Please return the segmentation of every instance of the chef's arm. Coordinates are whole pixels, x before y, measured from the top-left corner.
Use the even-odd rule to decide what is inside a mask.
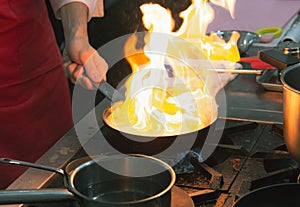
[[[103,79],[105,79],[105,75],[108,69],[107,63],[89,43],[87,25],[88,22],[97,9],[95,9],[95,6],[100,6],[98,2],[102,2],[101,0],[97,1],[96,0],[82,1],[74,1],[66,0],[62,1],[58,0],[52,0],[52,6],[57,18],[61,19],[63,27],[65,39],[65,48],[63,54],[63,61],[64,59],[63,69],[67,77],[74,83],[78,83],[83,86],[89,89],[93,89],[94,87],[90,81],[99,82]],[[64,2],[60,4],[59,2]]]
[[[84,4],[79,2],[70,3],[65,5],[60,8],[60,17],[62,22],[64,33],[65,40],[65,44],[68,54],[69,58],[73,61],[77,62],[78,64],[82,64],[86,61],[88,57],[82,57],[82,55],[91,55],[89,54],[79,54],[86,51],[90,49],[89,47],[89,43],[87,27],[88,17],[88,7]],[[75,52],[81,52],[79,53],[73,53]]]

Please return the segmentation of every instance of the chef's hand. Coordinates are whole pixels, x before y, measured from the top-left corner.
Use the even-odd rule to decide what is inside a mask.
[[[65,74],[71,81],[73,83],[79,84],[85,88],[90,89],[90,90],[95,89],[92,84],[91,81],[98,83],[106,79],[106,73],[108,69],[108,65],[106,62],[99,54],[89,43],[87,38],[83,37],[74,37],[70,42],[66,42],[66,46],[63,52],[63,59],[64,61],[63,66],[63,70]]]
[[[75,2],[67,4],[60,8],[60,14],[61,16],[65,39],[65,48],[63,54],[64,63],[63,65],[63,69],[67,77],[74,83],[78,83],[84,87],[90,89],[94,89],[92,82],[98,83],[105,79],[105,75],[108,69],[108,65],[105,61],[98,53],[89,43],[87,27],[88,17],[88,9],[86,5],[80,2]]]

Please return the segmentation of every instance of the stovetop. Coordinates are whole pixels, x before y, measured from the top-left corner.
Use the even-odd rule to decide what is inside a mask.
[[[200,163],[195,160],[195,171],[191,173],[178,175],[176,184],[186,191],[193,199],[196,207],[232,206],[236,199],[257,188],[280,183],[293,182],[297,182],[299,171],[299,166],[297,162],[290,157],[285,147],[282,135],[282,125],[264,125],[252,123],[237,123],[230,122],[234,125],[238,124],[238,126],[227,128],[222,138],[219,146],[209,159],[203,163]],[[234,129],[232,132],[230,129]]]
[[[176,175],[176,181],[175,185],[187,193],[193,200],[195,207],[228,207],[233,205],[236,199],[257,188],[278,183],[292,182],[296,182],[300,173],[298,163],[291,158],[286,150],[282,134],[282,125],[259,124],[251,122],[247,122],[227,121],[225,129],[220,142],[212,155],[204,162],[200,162],[196,159],[189,160],[195,169],[187,173],[181,173]],[[61,187],[63,182],[61,178],[52,173],[46,173],[39,170],[29,169],[17,180],[10,187],[10,189],[20,189],[20,186],[28,188],[38,188]],[[74,149],[71,160],[87,155],[81,148],[76,153],[75,148],[66,150],[65,146],[60,146],[56,145],[53,149],[57,153],[46,154],[37,162],[48,165],[55,165],[62,161],[63,153],[67,154]],[[37,206],[49,206],[51,204],[40,204]],[[61,206],[69,206],[69,202]],[[68,163],[67,158],[63,161]]]

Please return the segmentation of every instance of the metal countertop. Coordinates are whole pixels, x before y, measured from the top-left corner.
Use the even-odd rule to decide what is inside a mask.
[[[227,113],[226,117],[221,117],[229,120],[244,121],[248,121],[260,123],[265,124],[283,124],[283,115],[282,96],[282,92],[269,91],[264,88],[258,83],[256,81],[256,75],[240,75],[235,79],[228,84],[224,88],[226,97],[227,105]]]

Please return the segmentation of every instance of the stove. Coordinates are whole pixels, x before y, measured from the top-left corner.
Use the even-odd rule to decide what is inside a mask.
[[[259,124],[250,122],[227,121],[225,127],[221,140],[213,154],[204,162],[200,162],[194,156],[188,160],[194,168],[185,173],[177,173],[175,185],[189,196],[192,200],[195,207],[226,207],[232,206],[237,199],[249,192],[258,188],[279,183],[284,183],[297,182],[300,171],[299,164],[290,157],[285,147],[282,135],[282,125]],[[58,167],[62,167],[72,160],[86,155],[83,149],[79,145],[77,149],[72,141],[74,147],[70,146],[70,138],[76,140],[76,137],[71,137],[72,131],[71,131],[41,158],[37,163]],[[54,174],[34,169],[29,169],[11,185],[8,189],[33,188],[61,188],[63,184],[62,178]],[[63,202],[62,206],[68,206],[72,204]],[[48,206],[52,204],[38,204],[38,206]]]
[[[282,124],[249,120],[238,120],[233,117],[229,117],[225,122],[225,128],[221,138],[214,152],[203,162],[199,161],[196,156],[189,156],[189,159],[183,163],[188,162],[192,168],[188,168],[188,172],[181,172],[176,174],[176,181],[175,185],[191,198],[195,207],[212,207],[217,206],[223,207],[232,206],[236,200],[247,193],[264,186],[280,183],[293,182],[297,182],[300,171],[299,164],[291,158],[285,147],[283,136],[283,128]],[[89,148],[89,153],[99,154],[99,152],[106,153],[107,147],[98,142],[100,134],[91,125],[85,132],[87,136],[83,148],[78,139],[75,129],[71,130],[63,137],[46,153],[36,163],[62,168],[71,161],[87,155],[85,149]],[[63,180],[59,175],[34,169],[28,169],[25,173],[14,182],[8,189],[26,189],[31,188],[35,189],[46,188],[55,188],[63,186]],[[259,90],[252,87],[254,79],[253,75],[239,75],[236,79],[229,83],[225,88],[225,94],[232,94],[226,98],[231,98],[233,91],[240,87],[240,83],[245,80],[249,80],[249,84],[244,81],[244,91],[249,86],[247,93],[251,92],[250,87],[257,94]],[[102,111],[111,103],[105,99],[98,103],[95,109],[99,126],[103,124],[101,119]],[[260,91],[270,98],[274,96],[275,101],[283,94],[279,92],[264,91]],[[181,167],[180,163],[174,166],[174,170]],[[38,206],[49,205],[51,204],[39,204]],[[193,153],[197,152],[197,149],[193,149]],[[257,120],[262,120],[259,115]],[[277,113],[275,109],[272,113]],[[84,117],[81,121],[86,121]],[[261,109],[257,108],[258,113]],[[62,206],[71,204],[67,203]],[[272,112],[272,108],[268,110]]]

